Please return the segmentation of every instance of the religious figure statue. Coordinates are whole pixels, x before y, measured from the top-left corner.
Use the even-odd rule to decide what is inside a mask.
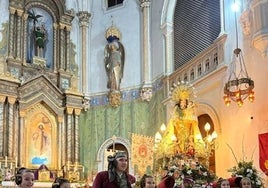
[[[44,57],[44,51],[46,39],[47,39],[46,32],[44,25],[42,24],[41,26],[37,26],[34,31],[35,37],[36,53],[37,56],[40,57]]]
[[[167,126],[167,129],[164,134],[160,144],[164,153],[168,155],[173,155],[177,153],[182,154],[188,155],[193,157],[195,153],[195,142],[197,142],[195,135],[200,134],[200,129],[199,131],[198,122],[195,113],[195,105],[191,97],[191,88],[185,84],[181,84],[175,88],[172,94],[172,98],[175,104],[172,114]],[[172,150],[168,149],[170,148],[175,148]]]
[[[105,66],[108,77],[108,81],[107,86],[112,91],[120,91],[120,86],[121,80],[123,76],[124,64],[124,50],[123,45],[116,39],[106,45],[105,52]]]

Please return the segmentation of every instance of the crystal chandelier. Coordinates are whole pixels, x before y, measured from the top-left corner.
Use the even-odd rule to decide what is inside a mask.
[[[224,101],[226,106],[230,106],[231,100],[237,103],[240,108],[243,104],[243,102],[247,97],[251,103],[252,102],[254,101],[254,92],[253,90],[254,86],[254,82],[248,75],[243,56],[242,51],[238,46],[238,35],[237,26],[236,11],[235,13],[235,21],[236,41],[237,47],[234,51],[233,61],[230,65],[230,75],[229,75],[227,83],[225,83],[224,92]]]

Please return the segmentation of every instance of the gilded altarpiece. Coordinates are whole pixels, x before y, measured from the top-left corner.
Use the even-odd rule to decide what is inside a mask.
[[[65,1],[41,0],[30,1],[26,0],[9,0],[5,10],[9,15],[8,20],[5,20],[5,30],[1,30],[0,33],[3,37],[0,47],[4,45],[2,41],[6,41],[6,50],[0,52],[0,162],[4,162],[5,169],[12,169],[12,173],[16,168],[25,167],[30,168],[36,171],[44,164],[55,176],[63,176],[77,182],[83,178],[83,165],[80,160],[80,154],[79,127],[78,125],[80,113],[84,108],[84,96],[78,89],[78,67],[73,55],[77,53],[74,45],[72,44],[70,35],[73,21],[75,15],[73,10],[67,10],[65,6]]]

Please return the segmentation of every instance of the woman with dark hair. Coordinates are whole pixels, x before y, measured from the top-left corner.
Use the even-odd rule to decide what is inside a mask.
[[[52,188],[70,188],[70,184],[69,180],[65,179],[61,177],[59,177],[55,179],[52,185]]]
[[[216,184],[216,188],[230,188],[230,184],[229,180],[221,178],[220,177]]]
[[[131,188],[133,184],[134,186],[135,181],[135,177],[127,173],[128,164],[128,160],[127,155],[125,152],[117,152],[112,156],[108,156],[108,170],[106,171],[99,172],[94,180],[93,184],[93,188]]]
[[[149,175],[144,174],[142,178],[141,177],[140,186],[142,188],[155,188],[155,183],[153,177]]]

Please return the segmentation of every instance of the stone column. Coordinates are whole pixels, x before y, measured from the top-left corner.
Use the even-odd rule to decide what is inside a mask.
[[[0,155],[3,156],[3,148],[4,134],[3,129],[4,125],[3,127],[4,123],[4,105],[6,98],[6,96],[2,95],[0,95]]]
[[[174,52],[173,54],[174,49],[174,45],[173,41],[174,35],[174,31],[173,24],[168,22],[162,27],[163,35],[164,33],[165,45],[165,74],[168,75],[172,74],[174,70],[173,59],[174,61]]]
[[[221,24],[221,30],[219,36],[220,36],[225,33],[225,22],[224,11],[225,9],[224,4],[224,0],[220,0],[220,10]]]
[[[65,43],[65,29],[66,25],[60,23],[59,27],[60,31],[59,29],[60,38],[59,36],[60,40],[59,42],[60,46],[59,45],[60,52],[60,57],[59,66],[60,70],[65,70],[66,67],[64,66],[66,65],[65,52],[66,49],[64,48],[66,48]]]
[[[151,56],[151,52],[150,33],[151,35],[150,29],[151,31],[150,24],[150,17],[151,11],[150,7],[151,3],[150,1],[152,0],[140,0],[141,4],[141,7],[143,15],[143,57],[143,76],[144,87],[151,87],[152,78]]]
[[[58,36],[58,28],[59,28],[57,23],[54,23],[53,26],[53,33],[54,37],[53,41],[54,57],[54,63],[53,68],[54,66],[54,72],[57,72],[57,69],[60,68],[59,54],[58,53],[57,49],[59,44],[56,36]]]
[[[17,38],[16,45],[17,43],[16,48],[17,53],[16,56],[19,61],[20,60],[22,59],[22,51],[23,47],[22,44],[21,39],[23,35],[22,30],[23,32],[22,24],[22,20],[23,10],[17,10],[17,14],[18,16],[17,21],[17,25],[16,32]]]
[[[27,52],[27,43],[28,37],[26,37],[22,38],[24,39],[23,45],[24,44],[23,48],[21,49],[22,53],[22,56],[23,64],[26,64]],[[24,35],[25,36],[27,35],[27,21],[28,15],[29,14],[25,13],[23,15],[23,25],[22,23],[23,27],[23,31]]]
[[[74,147],[75,155],[74,153],[75,158],[75,162],[80,162],[79,159],[79,154],[80,156],[79,149],[79,128],[78,126],[79,116],[81,112],[81,109],[75,109],[75,122],[74,137],[75,141],[74,143]]]
[[[66,156],[65,152],[62,151],[66,151],[66,145],[65,147],[66,140],[64,134],[65,136],[65,131],[63,124],[63,117],[58,116],[58,135],[57,133],[58,137],[58,142],[57,140],[58,144],[58,169],[61,169],[62,165],[65,164],[65,156]]]
[[[15,18],[14,20],[16,10],[14,8],[10,7],[9,12],[10,10],[10,20],[9,24],[10,22],[9,27],[9,36],[13,36],[14,28],[14,22]],[[8,51],[8,55],[10,58],[14,58],[14,39],[13,37],[9,37],[9,43],[8,47],[9,47]]]
[[[66,152],[67,150],[67,155],[66,157],[68,162],[72,160],[72,150],[73,150],[72,146],[71,142],[72,144],[72,122],[73,108],[67,107],[67,134],[66,132],[67,138],[67,145]]]
[[[18,145],[18,157],[19,155],[18,162],[18,166],[21,166],[23,162],[22,160],[23,150],[24,145],[22,144],[25,144],[25,140],[22,139],[24,138],[23,135],[24,133],[25,119],[26,112],[25,111],[21,111],[19,112],[20,118],[20,124],[18,132],[19,132]]]
[[[70,72],[70,32],[71,28],[70,26],[66,26],[66,55],[65,53],[66,59],[66,71],[69,72]]]
[[[267,1],[261,0],[263,1],[257,0],[252,0],[251,4],[251,8],[253,21],[252,22],[253,26],[253,30],[252,37],[253,35],[252,43],[255,48],[260,52],[263,57],[265,57],[268,53],[268,16],[267,18],[268,12],[268,5]]]
[[[8,150],[7,152],[9,157],[13,157],[13,150],[14,142],[13,138],[14,130],[13,125],[15,121],[14,120],[14,105],[16,101],[16,98],[14,97],[8,96],[8,103],[10,104],[9,107],[9,115],[8,120],[9,118],[8,127]]]
[[[145,101],[150,101],[152,96],[152,72],[151,53],[151,44],[150,40],[151,30],[150,25],[151,25],[150,21],[151,9],[150,4],[151,6],[151,0],[140,0],[143,18],[143,46],[142,50],[143,52],[142,56],[143,58],[142,62],[143,66],[143,72],[142,77],[143,85],[140,91],[140,95],[142,100]]]
[[[87,72],[91,72],[88,70],[87,69],[86,63],[87,57],[87,31],[89,24],[89,20],[91,16],[91,14],[85,11],[81,11],[80,13],[79,11],[77,15],[79,19],[79,23],[81,30],[81,42],[82,60],[82,68],[81,66],[82,74],[82,93],[84,94],[88,92],[87,89]]]

